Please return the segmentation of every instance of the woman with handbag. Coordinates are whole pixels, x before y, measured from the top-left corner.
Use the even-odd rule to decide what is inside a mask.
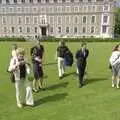
[[[12,58],[10,64],[8,71],[11,72],[13,72],[15,78],[15,82],[16,94],[17,106],[20,108],[22,108],[24,104],[24,100],[22,90],[23,92],[23,88],[24,86],[26,90],[26,94],[25,103],[27,105],[34,106],[34,103],[32,93],[32,89],[30,83],[28,79],[28,74],[30,74],[30,69],[28,64],[27,63],[27,62],[24,57],[25,53],[24,49],[20,48],[18,48],[17,51],[17,56]]]

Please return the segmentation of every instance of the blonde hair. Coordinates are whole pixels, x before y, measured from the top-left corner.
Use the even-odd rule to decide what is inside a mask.
[[[25,55],[25,50],[22,48],[18,48],[17,51],[17,55]]]

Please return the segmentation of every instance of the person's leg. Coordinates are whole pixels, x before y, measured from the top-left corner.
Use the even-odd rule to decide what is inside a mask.
[[[116,83],[116,78],[113,74],[112,79],[112,87],[115,87]]]
[[[58,67],[59,77],[62,77],[62,71],[61,64],[61,60],[58,56]]]
[[[16,96],[17,106],[20,108],[22,108],[21,95],[21,85],[20,81],[16,81],[15,84],[16,92]]]
[[[82,87],[83,85],[83,70],[81,66],[78,66],[79,76],[79,84],[80,86],[78,87]]]
[[[33,92],[37,92],[38,91],[37,87],[38,89],[37,84],[38,80],[34,79],[33,82]]]
[[[61,66],[62,76],[63,76],[65,72],[65,67],[64,60],[65,59],[61,60]]]
[[[117,77],[116,80],[117,78],[117,83],[116,87],[119,88],[120,78],[118,75]]]
[[[25,80],[25,84],[26,92],[26,105],[34,106],[34,103],[33,98],[31,85],[29,81],[27,80]]]

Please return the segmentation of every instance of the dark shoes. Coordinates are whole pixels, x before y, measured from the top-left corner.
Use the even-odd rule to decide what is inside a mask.
[[[80,83],[79,88],[82,88],[84,85],[85,84],[81,84]]]

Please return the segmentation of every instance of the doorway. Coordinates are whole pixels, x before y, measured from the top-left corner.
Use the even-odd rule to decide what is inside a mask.
[[[46,36],[46,27],[41,27],[41,32],[42,36]]]

